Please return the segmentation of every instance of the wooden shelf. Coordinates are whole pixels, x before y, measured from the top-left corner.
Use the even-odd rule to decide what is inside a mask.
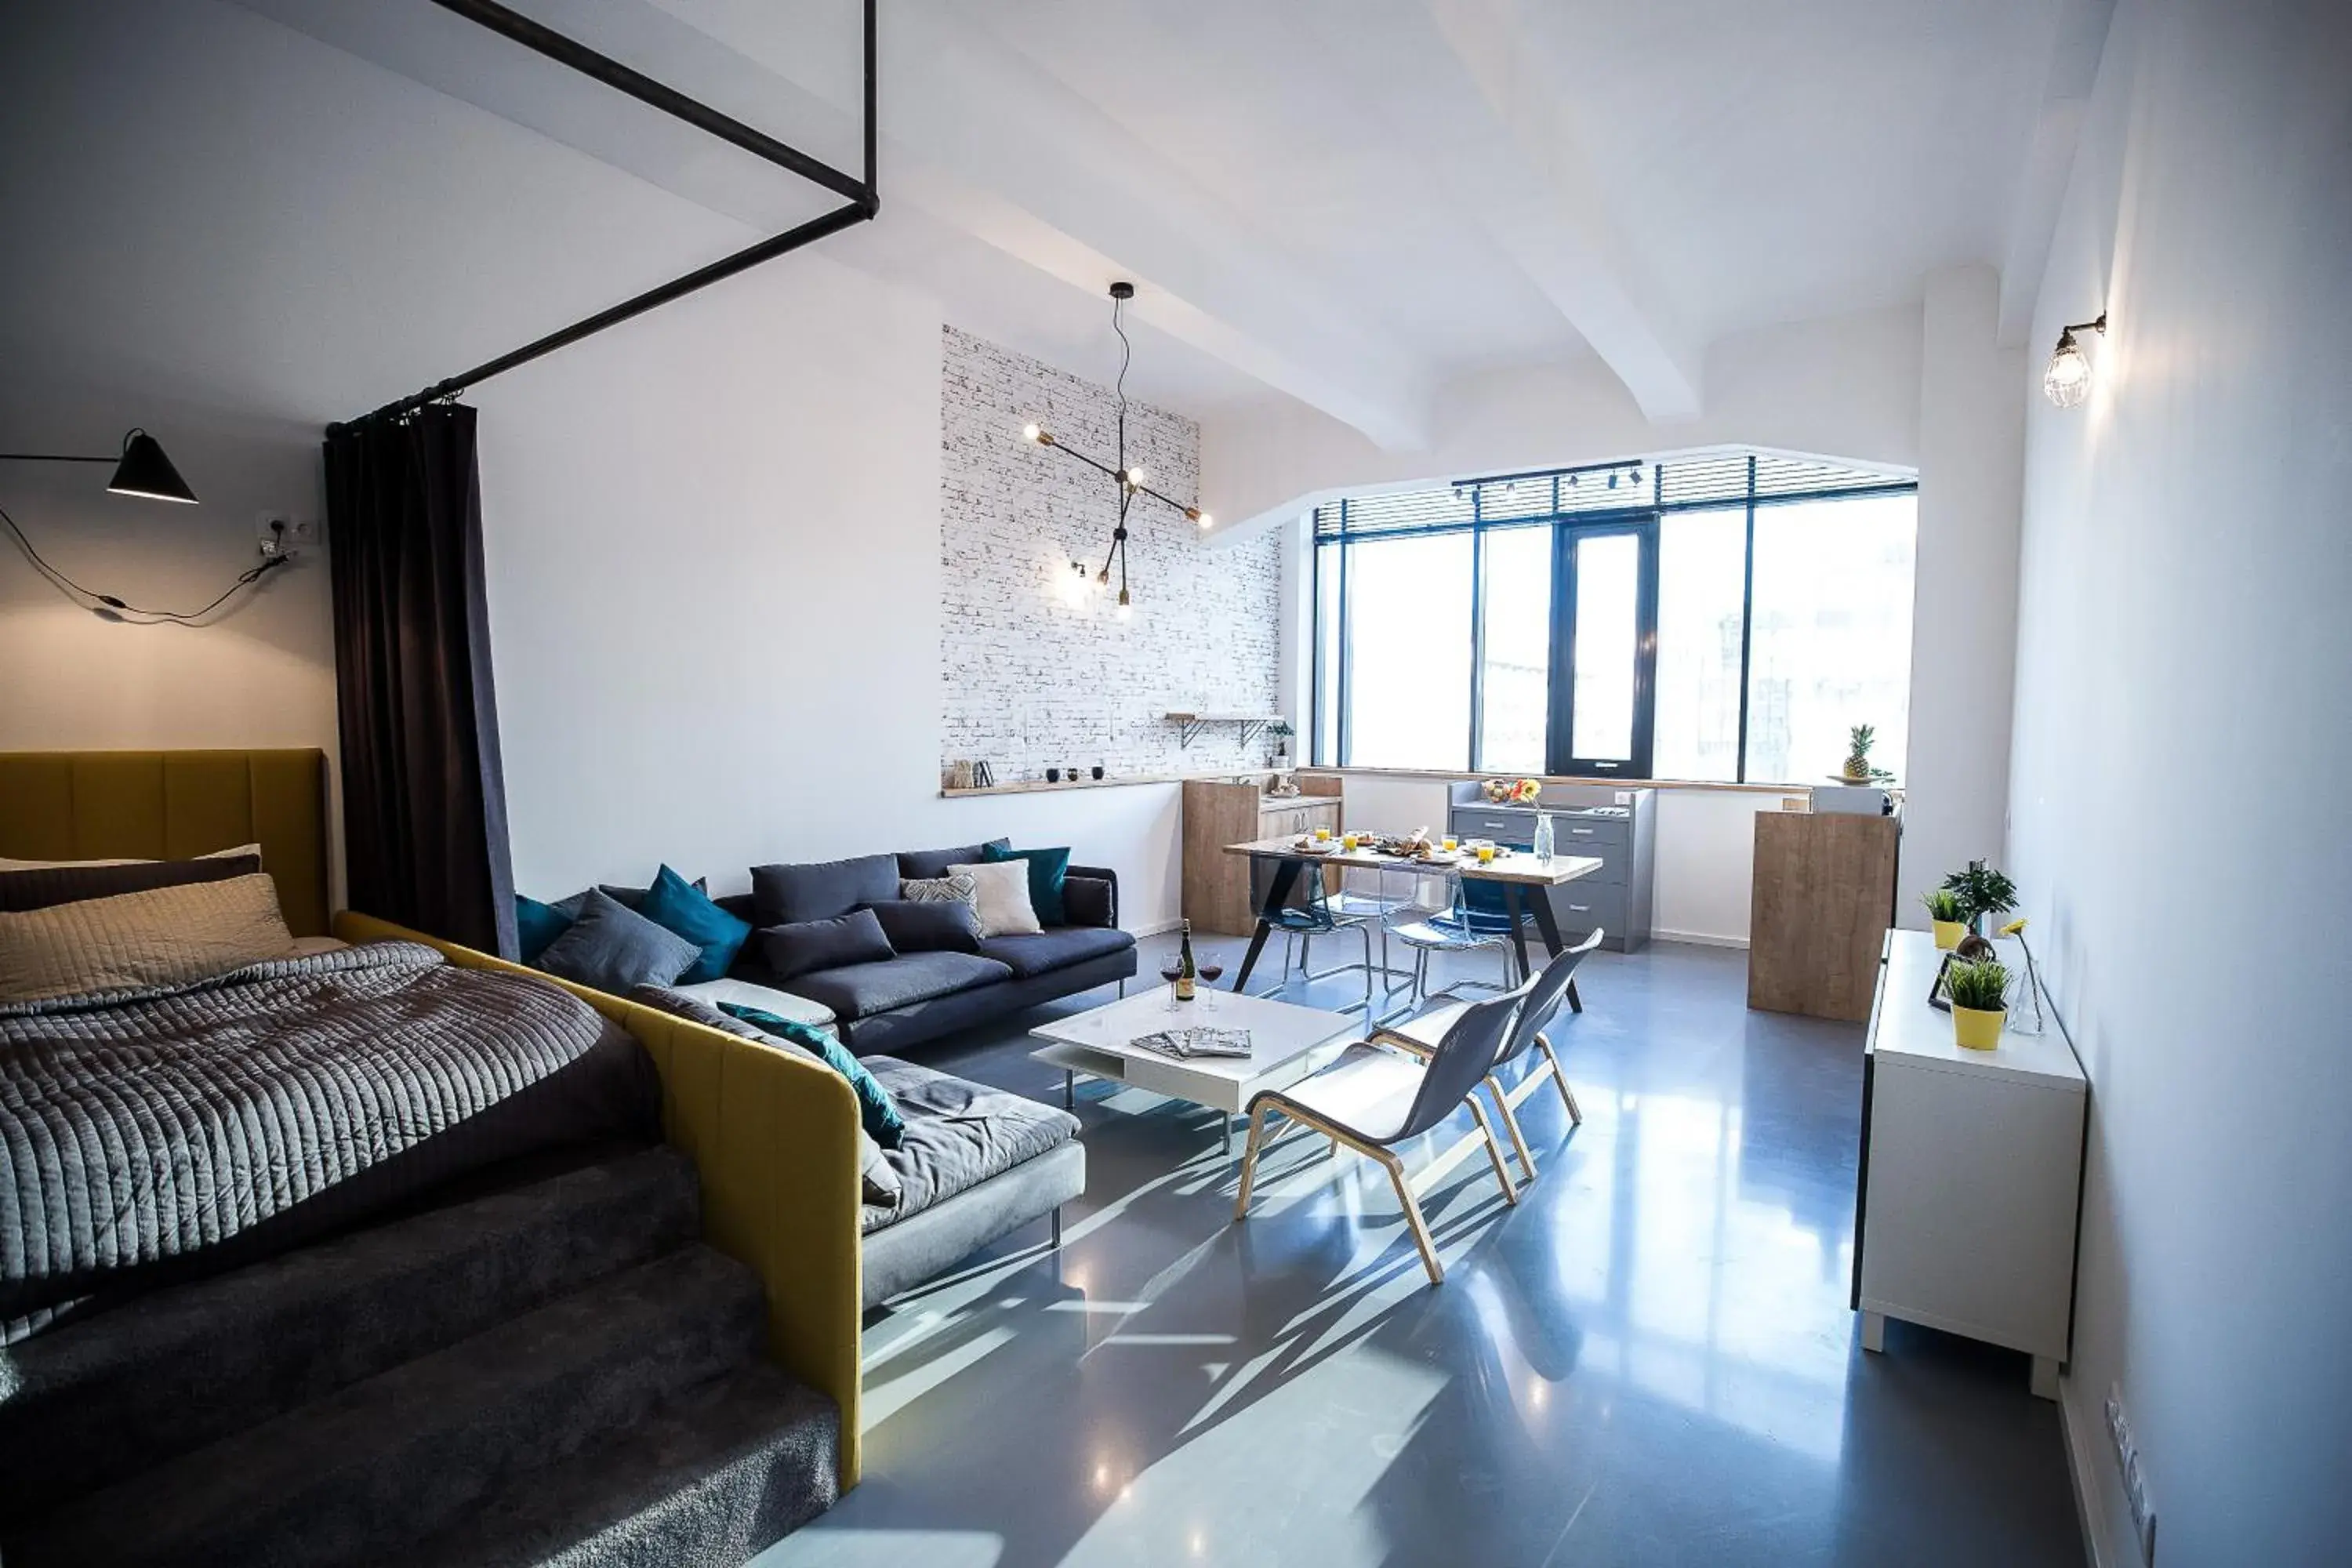
[[[1055,781],[1024,780],[966,788],[944,786],[939,792],[941,798],[952,798],[1181,783],[1195,780],[1262,780],[1267,773],[1290,770],[1229,768],[1209,772],[1107,776],[1099,780],[1089,777]]]
[[[1255,734],[1269,724],[1284,721],[1284,715],[1244,712],[1194,712],[1172,711],[1163,715],[1164,720],[1180,725],[1180,748],[1186,748],[1211,724],[1234,723],[1241,726],[1240,744],[1245,746]]]

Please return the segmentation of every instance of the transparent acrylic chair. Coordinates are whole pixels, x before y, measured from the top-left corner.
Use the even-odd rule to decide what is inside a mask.
[[[1510,932],[1475,922],[1464,901],[1463,880],[1458,868],[1448,867],[1415,876],[1416,898],[1386,916],[1386,933],[1415,952],[1410,1001],[1418,1002],[1468,987],[1507,992],[1518,983]],[[1433,993],[1427,987],[1430,959],[1433,953],[1463,953],[1490,948],[1501,956],[1503,978],[1498,982],[1458,979]],[[1424,900],[1420,894],[1433,891],[1436,897]]]

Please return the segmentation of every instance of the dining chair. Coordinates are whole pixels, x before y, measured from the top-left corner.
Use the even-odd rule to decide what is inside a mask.
[[[1264,913],[1269,931],[1280,931],[1285,937],[1286,950],[1282,980],[1262,994],[1273,994],[1286,988],[1289,981],[1289,942],[1294,937],[1299,941],[1299,968],[1305,980],[1311,982],[1360,967],[1364,971],[1364,1007],[1370,1014],[1373,996],[1373,958],[1371,924],[1359,916],[1340,914],[1328,892],[1322,868],[1310,863],[1300,869],[1288,901]],[[1340,964],[1318,973],[1307,968],[1314,936],[1332,934],[1349,928],[1357,930],[1364,943],[1362,964]],[[1340,1011],[1353,1011],[1353,1005]]]
[[[1528,1181],[1537,1175],[1536,1163],[1515,1110],[1548,1079],[1556,1085],[1573,1125],[1581,1125],[1581,1111],[1546,1029],[1559,1014],[1582,960],[1600,945],[1606,932],[1598,929],[1549,961],[1531,983],[1515,994],[1522,1003],[1511,1029],[1484,1082],[1493,1097]],[[1426,1058],[1433,1055],[1469,1004],[1454,1001],[1376,1030],[1373,1038]],[[1516,1085],[1506,1084],[1501,1069],[1531,1050],[1540,1054],[1544,1065],[1523,1074]]]
[[[1376,1161],[1388,1172],[1432,1285],[1444,1282],[1444,1271],[1418,1200],[1482,1142],[1507,1203],[1516,1205],[1518,1196],[1488,1118],[1475,1093],[1507,1042],[1521,998],[1508,994],[1467,1005],[1426,1056],[1407,1055],[1367,1041],[1350,1045],[1330,1065],[1287,1088],[1260,1091],[1247,1103],[1248,1132],[1234,1213],[1236,1222],[1246,1218],[1258,1156],[1269,1142],[1273,1117],[1285,1117]],[[1472,1112],[1477,1134],[1456,1140],[1408,1177],[1396,1147],[1437,1127],[1465,1103]]]
[[[1391,912],[1386,921],[1386,932],[1415,952],[1410,998],[1413,1003],[1429,999],[1428,974],[1432,953],[1464,953],[1489,948],[1501,954],[1504,978],[1500,983],[1469,979],[1452,981],[1434,994],[1443,995],[1465,986],[1507,992],[1518,983],[1510,932],[1474,920],[1465,901],[1464,880],[1458,867],[1447,867],[1427,877],[1444,889],[1433,902],[1414,901]]]

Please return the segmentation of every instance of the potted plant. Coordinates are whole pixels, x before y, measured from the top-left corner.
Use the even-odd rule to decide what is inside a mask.
[[[1841,782],[1855,785],[1885,784],[1892,782],[1894,775],[1889,772],[1876,767],[1871,763],[1869,754],[1875,739],[1874,727],[1869,724],[1857,724],[1850,730],[1850,752],[1839,776]]]
[[[1997,1048],[2005,1021],[2005,998],[2010,978],[2009,969],[1996,959],[1954,960],[1946,971],[1945,986],[1953,1016],[1956,1045],[1968,1049],[1985,1050]]]
[[[1942,952],[1957,948],[1967,931],[1966,909],[1958,894],[1950,887],[1938,887],[1921,895],[1921,901],[1930,916],[1935,947]]]
[[[1277,770],[1286,770],[1289,765],[1288,756],[1289,740],[1295,732],[1294,727],[1286,720],[1276,719],[1265,725],[1265,732],[1274,741],[1274,750],[1268,765]]]
[[[1980,935],[1984,935],[1986,917],[2004,914],[2015,907],[2017,890],[2013,882],[2004,874],[1977,859],[1963,871],[1948,874],[1941,886],[1955,894],[1962,907],[1961,919]]]

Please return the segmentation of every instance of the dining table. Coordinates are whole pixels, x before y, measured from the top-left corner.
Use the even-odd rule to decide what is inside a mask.
[[[1272,915],[1287,905],[1297,890],[1299,877],[1309,866],[1445,875],[1457,872],[1464,879],[1496,883],[1502,897],[1519,976],[1532,975],[1524,930],[1530,913],[1549,956],[1559,957],[1565,946],[1549,898],[1550,889],[1599,872],[1605,862],[1595,857],[1558,854],[1541,858],[1525,850],[1499,849],[1491,860],[1482,860],[1469,847],[1422,857],[1382,852],[1362,835],[1355,847],[1348,848],[1343,837],[1320,841],[1285,836],[1223,846],[1223,853],[1274,863],[1250,942],[1234,983],[1234,991],[1244,990],[1274,926]],[[1567,994],[1572,1011],[1583,1011],[1572,982]],[[1531,900],[1524,896],[1530,888],[1538,892]]]

